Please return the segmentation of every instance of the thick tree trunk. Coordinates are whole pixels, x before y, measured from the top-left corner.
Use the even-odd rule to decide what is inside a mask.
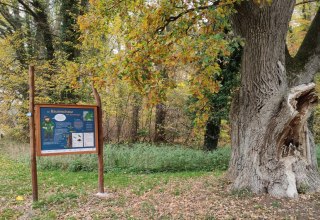
[[[246,188],[251,190],[255,193],[268,193],[277,197],[296,197],[300,188],[306,191],[318,191],[320,186],[320,180],[317,168],[317,163],[314,154],[315,149],[312,136],[307,127],[307,121],[310,109],[317,100],[313,83],[305,84],[289,88],[285,64],[285,38],[295,1],[273,0],[271,5],[258,5],[250,1],[245,1],[236,7],[238,12],[234,17],[234,25],[238,33],[246,40],[242,59],[241,72],[241,87],[234,100],[231,113],[232,139],[232,157],[229,170],[229,176],[233,182],[232,188],[237,189]]]
[[[34,19],[36,25],[37,31],[37,37],[41,36],[43,42],[46,49],[46,60],[52,60],[54,57],[54,52],[53,39],[52,32],[50,28],[48,16],[45,5],[42,4],[44,3],[38,0],[34,0],[30,2],[26,2],[22,0],[17,0],[24,8],[27,13],[31,15]],[[32,5],[34,9],[31,8],[31,4]]]
[[[54,53],[53,38],[49,23],[48,14],[46,13],[45,6],[41,4],[41,2],[37,0],[34,0],[32,3],[36,10],[34,18],[35,21],[37,26],[37,31],[38,31],[42,34],[43,40],[46,50],[46,59],[48,60],[52,60],[54,57]]]
[[[217,118],[213,117],[207,121],[205,134],[204,139],[204,150],[212,151],[217,149],[218,145],[219,138],[220,134],[221,118]]]

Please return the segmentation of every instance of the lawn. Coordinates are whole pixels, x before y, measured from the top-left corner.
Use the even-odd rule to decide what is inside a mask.
[[[0,159],[0,219],[140,219],[317,219],[320,214],[320,194],[308,195],[302,194],[297,200],[276,199],[265,195],[261,196],[253,195],[249,190],[232,191],[228,190],[229,183],[224,177],[224,171],[218,169],[210,171],[206,170],[188,170],[172,172],[148,172],[126,169],[111,169],[105,175],[105,187],[108,194],[108,198],[100,198],[96,196],[97,190],[97,171],[71,171],[67,166],[65,169],[57,168],[40,167],[38,174],[39,184],[39,201],[35,203],[32,202],[29,164],[23,155],[25,155],[24,151],[18,149],[13,160],[12,150],[8,153],[2,146],[2,153]]]

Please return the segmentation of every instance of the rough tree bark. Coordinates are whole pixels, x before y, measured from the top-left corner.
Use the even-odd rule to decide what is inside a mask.
[[[317,101],[314,89],[313,76],[319,69],[319,58],[320,16],[318,12],[296,57],[291,58],[286,48],[285,40],[289,24],[296,0],[273,0],[271,4],[259,4],[252,1],[244,1],[236,6],[237,12],[233,18],[234,30],[246,40],[241,65],[241,86],[237,95],[234,99],[232,109],[230,114],[232,130],[232,157],[228,174],[233,183],[232,188],[237,189],[246,188],[256,193],[268,193],[277,197],[297,197],[299,190],[312,192],[320,190],[320,178],[317,168],[317,162],[315,156],[315,147],[312,135],[307,126],[307,120],[310,114],[310,110]]]

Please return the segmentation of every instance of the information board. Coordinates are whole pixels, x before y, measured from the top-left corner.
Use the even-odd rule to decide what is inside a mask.
[[[68,154],[97,153],[98,143],[98,135],[97,106],[75,105],[55,105],[44,104],[40,105],[36,105],[36,130],[37,156]]]

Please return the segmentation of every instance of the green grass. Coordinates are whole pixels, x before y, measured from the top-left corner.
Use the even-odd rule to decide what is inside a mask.
[[[145,144],[137,144],[132,147],[129,147],[125,145],[107,145],[104,152],[105,170],[108,172],[119,172],[144,173],[167,172],[198,171],[224,171],[227,169],[230,156],[230,148],[221,148],[213,152],[207,152],[199,150],[189,149],[176,146],[157,146]],[[69,156],[43,157],[39,159],[39,168],[43,170],[54,170],[59,169],[71,171],[92,171],[97,170],[97,155],[72,155]]]
[[[23,211],[26,201],[31,201],[32,196],[30,167],[29,148],[28,144],[19,144],[12,142],[0,142],[0,168],[0,220],[21,218],[34,219],[56,219],[71,210],[80,208],[81,203],[86,203],[98,190],[97,159],[97,155],[71,155],[48,157],[38,157],[38,175],[39,201],[32,204],[32,218]],[[165,189],[169,181],[179,181],[211,175],[219,175],[227,168],[229,149],[221,149],[216,152],[212,153],[172,146],[136,145],[130,148],[126,146],[108,145],[105,149],[105,168],[106,172],[104,176],[106,192],[116,192],[121,189],[125,190],[130,189],[133,194],[141,196],[155,188],[160,191]],[[115,200],[110,200],[110,205],[124,205],[126,201],[126,196],[121,196]],[[146,202],[141,209],[152,216],[153,208]],[[181,189],[176,189],[173,194],[178,197],[181,193]],[[22,200],[17,200],[18,195]],[[216,172],[206,172],[212,170]]]
[[[65,213],[74,208],[79,208],[80,202],[85,202],[98,191],[97,186],[98,177],[96,172],[89,172],[85,171],[73,172],[66,170],[38,170],[39,201],[31,204],[34,211],[32,219],[55,219]],[[0,159],[0,220],[5,219],[16,219],[24,215],[24,211],[20,209],[25,205],[26,201],[30,201],[32,196],[30,170],[29,163],[18,161],[8,157],[8,155],[1,154]],[[105,188],[107,192],[113,192],[122,189],[130,189],[135,195],[142,195],[158,186],[165,187],[170,181],[196,178],[213,174],[218,176],[221,172],[210,173],[206,172],[184,171],[186,172],[140,174],[134,173],[112,172],[106,173],[104,177],[105,181]],[[125,203],[127,198],[123,197],[111,202],[120,203]],[[19,202],[16,198],[20,196],[24,199]]]
[[[320,146],[318,143],[316,150],[316,154],[318,166],[320,167]]]
[[[219,149],[213,152],[209,152],[187,148],[181,146],[163,145],[158,146],[149,144],[135,144],[133,145],[106,145],[104,152],[104,164],[106,172],[150,173],[163,172],[203,171],[225,171],[228,167],[230,155],[230,148],[227,147]],[[93,154],[88,154],[86,155],[69,155],[45,157],[38,157],[38,166],[39,170],[64,170],[76,172],[77,171],[97,171],[97,155]],[[12,142],[0,142],[0,149],[10,156],[9,157],[21,162],[29,162],[29,148],[28,144],[20,144]]]
[[[106,145],[104,153],[104,163],[106,172],[141,173],[172,172],[197,171],[223,171],[227,170],[231,152],[229,147],[220,148],[216,151],[212,152],[207,152],[200,150],[190,149],[179,146],[173,146],[167,145],[157,146],[149,144],[137,144],[129,146],[125,145]],[[88,155],[70,155],[46,157],[38,157],[38,166],[39,170],[62,170],[75,172],[78,171],[97,171],[97,156],[93,154]],[[19,144],[12,142],[0,142],[0,149],[8,154],[10,158],[23,162],[29,162],[29,148],[27,144]],[[318,162],[320,166],[320,146],[318,146],[316,151]]]
[[[39,164],[38,176],[39,196],[39,201],[31,204],[31,195],[32,197],[30,170],[28,146],[0,142],[0,193],[0,219],[57,219],[74,210],[81,210],[81,204],[89,204],[93,196],[97,191],[96,155],[84,155],[53,157],[44,157],[38,158]],[[146,145],[137,145],[131,148],[123,146],[107,146],[105,154],[107,172],[105,174],[105,188],[107,192],[116,193],[120,191],[124,193],[128,190],[133,194],[142,198],[152,190],[159,192],[166,191],[172,181],[180,181],[192,179],[196,179],[213,175],[219,176],[226,169],[231,149],[225,148],[211,153],[177,147],[163,146],[159,147]],[[109,208],[115,206],[124,206],[127,200],[126,194],[119,194],[117,198],[103,201]],[[147,200],[140,206],[146,216],[152,217],[154,213],[154,207]],[[99,212],[93,213],[94,219],[112,218],[118,215],[111,210],[105,210],[104,215]],[[188,189],[177,186],[171,190],[172,195],[179,198]],[[244,190],[231,192],[237,198],[246,198],[251,196],[251,192]],[[320,157],[320,150],[318,147],[317,151],[318,161]],[[32,211],[32,217],[24,215]],[[274,203],[270,206],[277,208],[278,204]],[[21,196],[23,201],[17,200],[17,196]],[[213,169],[215,172],[206,172]],[[205,182],[209,187],[211,183]],[[207,218],[214,219],[212,215]],[[99,200],[94,200],[98,205]],[[26,206],[31,208],[26,211]],[[70,217],[64,219],[75,219]]]
[[[164,172],[205,171],[223,171],[227,170],[231,152],[229,147],[220,148],[213,152],[207,152],[200,150],[190,149],[179,146],[175,146],[165,145],[157,146],[149,144],[136,144],[132,145],[109,145],[105,146],[104,157],[105,172],[120,173],[151,173]],[[97,155],[91,154],[87,155],[70,155],[46,157],[38,157],[38,166],[39,170],[62,170],[75,172],[82,171],[97,171]],[[28,144],[19,144],[12,142],[0,142],[0,150],[16,160],[22,162],[29,162],[29,148]],[[316,151],[318,163],[320,166],[320,146],[318,146]]]

